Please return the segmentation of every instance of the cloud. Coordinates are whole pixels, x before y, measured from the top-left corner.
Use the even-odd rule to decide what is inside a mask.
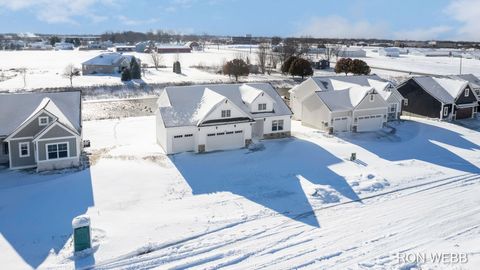
[[[77,0],[73,1],[69,0],[0,0],[0,8],[5,8],[14,11],[23,10],[27,10],[35,14],[39,20],[49,23],[67,23],[76,24],[75,18],[82,17],[90,19],[93,22],[99,22],[105,20],[105,16],[96,15],[93,9],[101,5],[106,6],[110,6],[114,5],[116,0]]]
[[[159,19],[155,18],[141,20],[133,19],[123,15],[118,15],[117,18],[122,24],[130,26],[138,25],[151,24],[155,23],[159,21]]]
[[[453,28],[449,26],[437,26],[433,27],[427,28],[422,28],[411,30],[405,30],[399,31],[394,34],[394,38],[404,40],[422,40],[437,39],[443,35],[451,31],[452,31]]]
[[[448,6],[444,10],[445,14],[449,16],[455,20],[461,23],[461,25],[458,29],[457,34],[454,38],[456,39],[469,40],[473,40],[477,41],[480,40],[479,22],[478,21],[480,17],[480,0],[452,0]]]
[[[355,21],[350,21],[343,17],[339,16],[328,16],[324,17],[313,17],[306,25],[302,25],[302,30],[298,33],[301,35],[306,35],[315,37],[332,38],[383,38],[387,36],[388,28],[386,24],[380,23],[374,24],[365,20]]]

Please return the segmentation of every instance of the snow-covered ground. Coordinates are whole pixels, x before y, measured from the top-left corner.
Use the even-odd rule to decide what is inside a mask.
[[[70,86],[69,79],[62,76],[64,70],[67,65],[72,64],[80,68],[81,63],[100,54],[99,50],[87,51],[0,51],[0,91],[15,91],[23,89],[32,89]],[[198,68],[207,66],[220,68],[225,62],[238,57],[249,58],[252,63],[256,63],[257,58],[254,49],[244,48],[217,47],[213,46],[202,52],[195,52],[178,55],[179,59],[182,65],[182,74],[174,74],[171,67],[176,58],[177,54],[162,54],[162,64],[168,67],[157,70],[153,68],[148,68],[143,79],[147,84],[164,84],[207,83],[233,82],[233,78],[212,72],[208,72]],[[367,49],[367,58],[361,58],[373,67],[372,72],[386,78],[390,78],[406,76],[410,72],[416,72],[434,74],[452,74],[459,73],[459,58],[445,57],[429,57],[406,55],[396,58],[379,56],[377,52]],[[99,87],[107,85],[121,86],[120,76],[99,75],[78,76],[73,79],[73,86],[82,86]],[[252,75],[240,79],[243,81],[279,81],[288,79],[290,77],[275,73],[271,75]],[[480,61],[472,59],[463,59],[462,68],[462,73],[472,73],[480,77]],[[148,53],[126,53],[132,54],[141,59],[142,63],[146,63],[152,66],[152,60]],[[314,75],[334,75],[333,71],[316,70]],[[22,68],[27,69],[24,83],[24,77],[17,71]]]
[[[253,148],[203,154],[186,153],[166,157],[155,141],[154,116],[142,117],[84,122],[84,138],[91,141],[90,169],[38,175],[32,172],[0,170],[0,265],[5,269],[94,267],[100,269],[182,269],[186,268],[211,269],[294,269],[411,269],[418,266],[424,269],[450,269],[455,265],[430,262],[411,264],[399,261],[398,254],[435,253],[467,253],[469,263],[454,266],[464,269],[477,269],[480,264],[480,168],[480,132],[448,123],[418,119],[392,124],[393,128],[374,133],[328,135],[293,122],[293,138],[258,142]],[[92,219],[93,253],[82,257],[72,256],[71,219],[86,212]],[[357,153],[358,160],[354,162],[348,160],[352,152]]]

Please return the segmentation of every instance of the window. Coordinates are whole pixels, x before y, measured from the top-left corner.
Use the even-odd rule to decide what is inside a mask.
[[[272,131],[279,131],[283,130],[283,126],[284,122],[283,120],[276,120],[272,121]]]
[[[39,126],[44,126],[48,125],[49,122],[49,118],[47,117],[40,117],[38,118],[39,124]]]
[[[3,145],[3,151],[4,155],[8,155],[9,153],[9,147],[7,142],[4,142]]]
[[[30,143],[28,142],[23,142],[19,144],[19,153],[20,157],[26,157],[30,156]]]
[[[389,110],[391,113],[395,113],[397,108],[397,104],[391,104]]]
[[[232,131],[228,132],[226,132],[227,135],[234,134],[234,132]]]
[[[261,111],[265,111],[267,108],[266,103],[261,103],[259,104],[258,105],[258,110]]]
[[[408,106],[408,99],[404,99],[404,106]]]
[[[48,144],[46,145],[47,149],[47,158],[48,160],[55,159],[67,158],[69,156],[68,143],[57,143],[53,144]]]
[[[239,131],[235,131],[236,134],[244,132],[241,130],[237,130]]]
[[[470,90],[469,92],[469,90],[471,89],[467,88],[465,90],[465,97],[468,97],[469,95]]]
[[[207,136],[215,136],[215,133],[209,133],[211,134],[207,134]]]
[[[373,102],[374,100],[374,96],[372,93],[370,96],[370,102]]]
[[[225,133],[223,132],[221,133],[216,133],[216,135],[221,136],[221,135],[225,135]]]
[[[182,135],[175,135],[174,138],[182,138],[184,136]]]
[[[184,137],[192,137],[194,135],[192,134],[185,134]]]
[[[226,118],[231,116],[231,110],[222,110],[221,112],[221,116],[222,118]]]
[[[443,110],[443,114],[444,116],[448,116],[448,115],[449,109],[448,111],[449,108],[448,107],[444,107]]]

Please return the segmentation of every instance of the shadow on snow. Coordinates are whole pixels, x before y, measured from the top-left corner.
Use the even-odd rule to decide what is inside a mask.
[[[344,178],[331,171],[328,166],[342,162],[342,161],[314,143],[299,139],[283,139],[263,142],[266,146],[263,150],[251,151],[245,149],[233,151],[225,151],[216,153],[198,154],[186,153],[169,156],[191,188],[194,195],[221,192],[229,192],[246,198],[256,203],[264,206],[282,215],[315,227],[321,227],[315,215],[301,215],[301,214],[314,211],[299,181],[300,176],[314,184],[329,185],[345,197],[351,200],[360,200]]]
[[[344,136],[342,138],[367,150],[377,155],[381,158],[391,161],[399,161],[411,159],[415,159],[444,167],[458,170],[470,173],[480,173],[480,169],[476,166],[449,150],[435,143],[437,142],[466,150],[480,150],[478,145],[466,139],[459,133],[450,130],[425,123],[412,121],[404,121],[397,125],[396,134],[376,133],[364,133],[352,134]]]
[[[56,253],[62,249],[72,234],[71,222],[74,217],[85,213],[89,207],[94,205],[90,170],[86,169],[82,171],[46,175],[13,171],[0,171],[0,233],[23,259],[27,264],[36,269],[47,257],[52,249]],[[20,183],[17,179],[23,179]]]

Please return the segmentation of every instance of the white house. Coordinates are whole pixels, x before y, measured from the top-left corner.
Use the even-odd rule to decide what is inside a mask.
[[[290,90],[291,107],[294,114],[293,118],[302,121],[302,124],[325,130],[340,131],[374,131],[382,128],[385,122],[391,120],[398,119],[401,113],[401,106],[403,99],[393,84],[380,78],[375,75],[370,76],[347,76],[313,77]]]
[[[358,58],[362,58],[366,57],[366,51],[360,48],[348,47],[342,47],[338,52],[338,57],[343,57]]]
[[[385,48],[381,48],[378,50],[378,54],[381,56],[394,57],[399,57],[400,55],[400,50],[397,48],[391,47],[387,47]]]
[[[165,88],[158,101],[159,108],[156,113],[157,141],[163,148],[167,154],[172,154],[187,151],[204,152],[240,148],[250,145],[252,139],[277,138],[290,136],[291,122],[291,111],[271,85],[266,83],[250,83],[243,84],[199,85],[193,86],[171,87]]]

